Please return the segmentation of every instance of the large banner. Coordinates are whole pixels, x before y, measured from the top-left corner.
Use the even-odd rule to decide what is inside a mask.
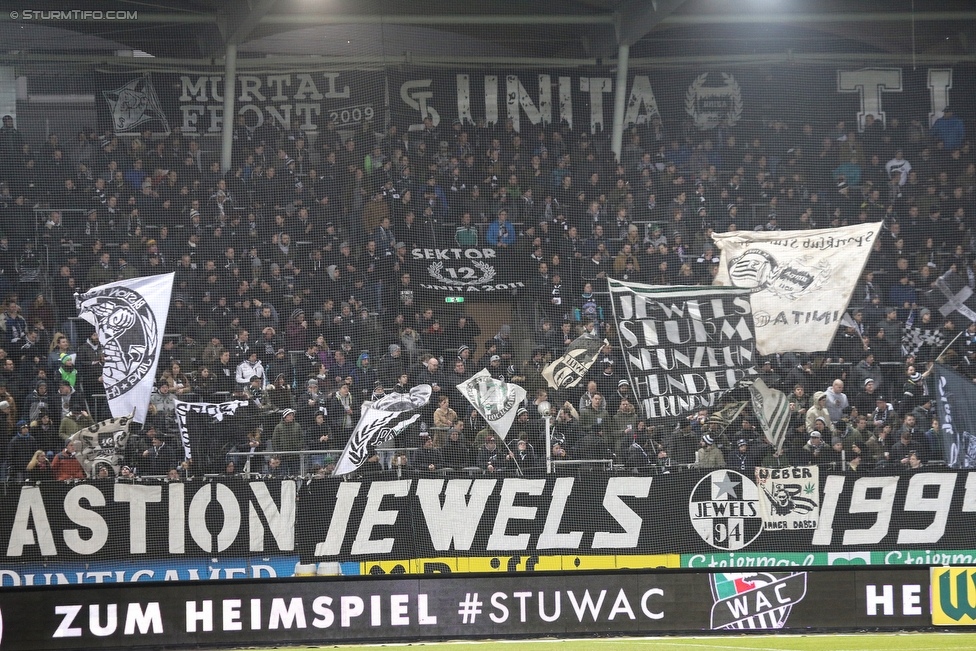
[[[712,286],[653,286],[610,280],[609,284],[614,314],[628,374],[644,415],[650,419],[674,418],[703,407],[713,407],[743,379],[752,379],[756,374],[756,341],[748,289]]]
[[[443,133],[449,132],[452,123],[502,125],[511,120],[515,132],[524,132],[533,126],[567,124],[577,132],[610,132],[616,80],[614,69],[602,66],[546,69],[496,66],[458,69],[403,67],[382,71],[294,69],[254,72],[239,68],[234,111],[253,129],[267,124],[296,126],[313,132],[330,120],[343,130],[359,129],[366,120],[377,126],[391,122],[406,130],[421,131],[427,118]],[[976,75],[967,67],[933,67],[914,70],[908,67],[808,66],[799,75],[794,64],[761,67],[669,67],[643,70],[632,65],[625,90],[625,124],[645,124],[660,119],[667,130],[691,122],[698,130],[709,131],[781,117],[792,124],[844,122],[862,131],[868,114],[885,124],[892,118],[921,114],[929,127],[950,104],[964,121],[976,117],[966,98],[976,92]],[[186,135],[218,135],[223,121],[223,67],[197,66],[183,73],[96,72],[99,129],[109,128],[130,136],[147,128],[164,134],[178,127]]]
[[[756,329],[757,351],[763,355],[787,352],[812,352],[825,350],[829,347],[870,254],[874,240],[884,226],[880,222],[839,228],[795,231],[737,231],[712,235],[721,252],[719,269],[714,282],[719,285],[749,288]]]
[[[523,289],[525,285],[513,253],[508,249],[499,249],[491,247],[471,247],[455,246],[447,248],[415,248],[410,251],[409,258],[413,272],[413,281],[421,291],[432,297],[462,296],[469,300],[488,300],[495,296],[494,292],[506,292],[510,294],[512,290]]]
[[[976,467],[976,387],[971,380],[942,364],[935,363],[936,409],[939,421],[939,437],[942,443],[944,459],[950,467],[963,469]]]
[[[144,423],[153,387],[165,329],[175,274],[171,273],[114,282],[95,287],[76,297],[78,316],[94,326],[103,349],[104,363],[102,376],[105,394],[113,417],[131,416],[135,422]]]
[[[965,99],[976,90],[976,76],[966,67],[924,68],[838,66],[805,67],[800,75],[795,65],[772,65],[760,67],[672,67],[648,69],[632,66],[625,90],[625,125],[644,124],[660,119],[668,130],[690,122],[699,130],[707,131],[779,117],[793,124],[844,122],[861,131],[869,113],[885,125],[890,118],[925,113],[930,126],[950,103],[964,120],[974,117]],[[490,68],[449,70],[405,67],[388,73],[391,120],[418,131],[426,119],[446,130],[455,119],[467,125],[483,122],[500,126],[511,120],[514,131],[523,132],[533,126],[567,124],[577,132],[610,132],[616,80],[614,69],[604,67],[532,69],[496,66]]]
[[[244,117],[247,127],[254,129],[272,125],[279,128],[298,127],[305,131],[314,131],[331,119],[341,129],[359,129],[365,121],[380,126],[385,122],[383,74],[378,72],[305,70],[297,71],[249,72],[239,68],[236,80],[235,114]],[[183,135],[212,135],[220,133],[223,122],[224,71],[221,66],[209,72],[189,71],[182,73],[99,72],[96,76],[99,129],[110,128],[119,135],[137,135],[146,129],[167,133],[178,126]]]
[[[849,562],[924,563],[974,562],[971,506],[976,500],[976,474],[954,471],[856,477],[821,473],[816,488],[802,467],[798,477],[781,477],[774,482],[788,485],[785,497],[771,488],[771,502],[782,503],[796,516],[786,528],[765,526],[756,478],[725,469],[704,473],[688,471],[652,477],[583,474],[579,476],[452,478],[384,474],[371,481],[210,479],[181,482],[117,483],[95,480],[71,484],[56,482],[12,486],[0,506],[0,570],[40,562],[176,560],[197,557],[299,555],[303,563],[374,563],[366,572],[556,569],[648,566],[648,556],[681,555],[681,564],[829,564],[841,559]],[[816,528],[805,528],[814,511],[801,512],[797,497],[816,502],[809,490],[817,492],[820,510]],[[429,559],[426,570],[412,559]],[[673,564],[660,559],[649,566]]]
[[[130,584],[122,594],[117,586],[83,586],[59,589],[23,588],[0,593],[4,648],[12,650],[274,646],[285,640],[296,646],[396,640],[654,635],[694,631],[905,629],[929,626],[929,574],[927,569],[904,570],[850,568],[839,570],[756,572],[591,572],[532,576],[496,576],[460,577],[446,575],[354,581],[324,578],[281,581],[191,582],[175,585]]]
[[[695,631],[904,629],[931,626],[928,570],[853,568],[843,571],[797,571],[753,572],[695,571],[593,572],[532,577],[506,576],[385,578],[382,582],[333,578],[282,581],[196,582],[173,585],[88,586],[64,589],[23,588],[0,593],[4,648],[13,651],[60,649],[218,647],[297,645],[398,641],[430,639],[558,637],[646,635]]]

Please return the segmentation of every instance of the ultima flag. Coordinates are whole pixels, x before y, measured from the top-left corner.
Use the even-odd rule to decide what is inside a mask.
[[[578,385],[599,356],[601,347],[609,345],[607,339],[601,339],[594,333],[587,332],[580,336],[570,343],[563,355],[553,361],[543,369],[542,375],[552,389],[560,389],[571,388]]]
[[[95,287],[76,297],[78,316],[94,326],[104,351],[103,384],[111,412],[115,418],[132,414],[135,422],[144,423],[152,390],[161,349],[175,274],[170,273],[115,282]]]
[[[758,352],[763,355],[785,352],[812,352],[826,350],[834,336],[871,252],[873,243],[882,227],[881,222],[840,228],[794,231],[737,231],[712,235],[721,254],[715,285],[743,287],[750,289]]]
[[[752,380],[756,375],[756,342],[748,288],[705,286],[654,286],[610,280],[613,309],[628,374],[645,416],[650,420],[679,416],[702,407],[715,407],[722,397],[744,379]]]

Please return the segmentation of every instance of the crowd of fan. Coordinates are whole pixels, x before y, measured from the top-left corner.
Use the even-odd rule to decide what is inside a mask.
[[[239,121],[234,127],[233,163],[226,174],[195,138],[146,132],[134,138],[86,129],[64,143],[54,134],[38,145],[27,142],[7,115],[0,130],[0,436],[6,437],[8,477],[73,478],[83,474],[64,441],[91,421],[90,406],[100,392],[102,355],[97,337],[73,320],[75,292],[108,282],[174,270],[176,281],[166,337],[145,431],[130,439],[126,470],[147,474],[188,473],[173,421],[173,397],[217,402],[240,397],[269,415],[270,437],[254,426],[230,443],[229,451],[312,450],[315,473],[328,474],[334,450],[343,448],[363,402],[424,382],[435,388],[422,428],[398,443],[415,450],[410,456],[377,450],[365,471],[478,467],[488,473],[538,469],[546,451],[542,418],[552,415],[553,459],[607,460],[630,468],[815,463],[849,471],[910,467],[942,456],[925,382],[931,361],[953,340],[943,359],[976,378],[976,327],[924,308],[923,294],[946,272],[974,286],[972,227],[976,163],[962,121],[948,108],[930,130],[917,118],[818,125],[774,120],[701,132],[685,125],[667,128],[657,118],[626,131],[619,163],[610,153],[607,139],[559,125],[516,134],[511,124],[435,126],[429,118],[421,131],[379,130],[367,122],[350,136],[326,120],[314,134]],[[540,370],[585,329],[615,341],[605,290],[606,276],[655,284],[709,284],[719,263],[711,232],[821,228],[880,221],[885,223],[852,304],[854,324],[842,329],[830,350],[813,355],[776,355],[764,360],[761,376],[791,395],[792,433],[782,453],[769,450],[748,414],[723,430],[703,412],[664,427],[643,422],[616,346],[610,345],[577,388],[548,393]],[[470,316],[435,305],[417,284],[425,269],[412,261],[409,251],[439,246],[490,246],[526,283],[514,299],[536,323],[485,334]],[[456,385],[482,368],[530,391],[506,444],[497,440],[457,392]],[[297,460],[284,453],[261,470],[293,475]],[[903,349],[906,322],[925,331]]]

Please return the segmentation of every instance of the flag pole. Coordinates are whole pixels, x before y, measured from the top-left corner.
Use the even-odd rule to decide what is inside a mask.
[[[940,352],[935,358],[936,362],[940,358],[941,358],[944,353],[967,331],[962,329]]]
[[[505,445],[506,449],[511,456],[517,468],[518,472],[520,476],[524,476],[524,473],[521,468],[519,463],[514,454],[511,450],[505,438],[502,438],[503,442]]]

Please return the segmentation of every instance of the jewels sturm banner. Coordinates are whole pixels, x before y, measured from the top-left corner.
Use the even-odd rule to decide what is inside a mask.
[[[756,341],[748,289],[711,286],[654,286],[608,280],[616,323],[627,371],[640,406],[647,419],[657,420],[680,416],[700,408],[717,406],[721,398],[740,382],[756,376]]]

